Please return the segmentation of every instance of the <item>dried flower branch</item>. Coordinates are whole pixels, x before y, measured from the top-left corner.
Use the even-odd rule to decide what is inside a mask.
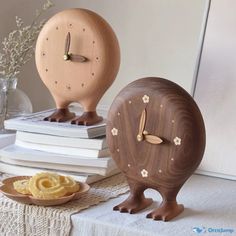
[[[8,36],[3,39],[2,46],[3,44],[2,51],[0,54],[0,73],[3,77],[7,79],[16,77],[16,75],[20,73],[21,67],[27,63],[34,55],[34,44],[37,38],[40,31],[45,23],[45,20],[38,21],[43,13],[53,6],[53,3],[49,0],[47,2],[43,4],[42,8],[40,10],[36,10],[36,14],[31,25],[25,27],[23,21],[20,17],[16,16],[16,30],[10,32]]]

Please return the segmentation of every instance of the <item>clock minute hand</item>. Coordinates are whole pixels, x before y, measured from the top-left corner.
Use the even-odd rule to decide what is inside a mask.
[[[66,37],[65,44],[65,48],[64,57],[63,57],[65,61],[70,59],[69,54],[71,40],[71,36],[69,31]]]
[[[146,110],[145,108],[142,112],[140,119],[139,127],[139,131],[137,137],[137,139],[139,142],[143,140],[143,134],[145,126],[146,120]]]
[[[80,62],[86,62],[88,59],[85,57],[81,55],[71,54],[70,53],[69,57],[71,61]]]
[[[145,136],[144,134],[144,139],[148,142],[152,144],[160,144],[164,141],[162,139],[156,136],[148,134],[146,134]]]

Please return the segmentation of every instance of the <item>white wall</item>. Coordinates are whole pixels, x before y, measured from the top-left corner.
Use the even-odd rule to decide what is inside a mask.
[[[207,137],[207,142],[205,154],[200,166],[199,172],[229,178],[236,180],[236,144],[235,140],[236,122],[236,113],[235,109],[236,105],[236,96],[235,92],[236,84],[236,48],[235,44],[236,40],[236,30],[235,26],[236,18],[235,12],[236,6],[236,0],[213,0],[211,5],[202,55],[196,89],[195,98],[199,105],[203,115],[205,122]]]
[[[61,10],[66,8],[77,7],[88,8],[95,11],[104,17],[113,27],[120,41],[122,61],[120,71],[115,82],[102,99],[101,104],[106,105],[110,105],[113,99],[120,89],[130,82],[136,79],[147,76],[157,76],[167,78],[178,83],[190,92],[192,88],[192,84],[194,76],[196,63],[200,44],[202,25],[208,0],[128,0],[124,1],[112,0],[83,0],[77,1],[69,0],[65,1],[61,0],[54,0],[56,7],[48,12],[48,17]],[[22,17],[28,24],[34,13],[34,9],[40,6],[44,0],[7,0],[9,1],[0,0],[0,41],[10,30],[14,29],[14,19],[15,15]],[[33,60],[23,70],[19,76],[20,82],[20,86],[29,96],[33,104],[35,111],[47,108],[54,105],[51,96],[39,78]]]

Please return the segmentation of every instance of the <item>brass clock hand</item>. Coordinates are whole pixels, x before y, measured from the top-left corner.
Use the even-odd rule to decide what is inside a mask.
[[[71,54],[69,54],[69,58],[71,61],[80,62],[86,62],[88,59],[85,57],[81,55]]]
[[[137,139],[139,142],[143,140],[143,134],[145,126],[146,120],[146,107],[142,112],[140,119],[139,127],[139,131],[137,137]]]
[[[156,136],[148,134],[144,135],[145,142],[146,141],[152,144],[160,144],[164,141],[162,139]]]
[[[66,61],[70,59],[69,52],[71,40],[71,36],[69,31],[66,37],[65,44],[65,50],[64,54],[63,59]]]

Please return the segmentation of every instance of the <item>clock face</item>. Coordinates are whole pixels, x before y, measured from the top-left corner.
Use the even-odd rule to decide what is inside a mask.
[[[145,180],[146,177],[150,181],[156,182],[156,178],[160,179],[164,182],[166,181],[170,184],[169,178],[180,176],[179,180],[182,181],[185,175],[194,169],[199,161],[192,159],[194,156],[189,155],[192,151],[196,151],[200,139],[193,124],[195,122],[192,108],[188,107],[192,103],[188,101],[189,95],[181,96],[182,91],[174,91],[171,85],[170,88],[167,81],[156,78],[150,78],[136,81],[132,83],[122,90],[113,103],[109,112],[107,132],[108,144],[113,157],[118,165],[118,167],[126,173],[126,175]]]
[[[117,73],[119,65],[112,60],[108,61],[112,53],[116,52],[114,57],[118,58],[119,56],[117,43],[113,32],[106,22],[100,17],[94,13],[83,9],[70,9],[57,14],[48,21],[41,32],[38,39],[36,49],[36,64],[41,78],[53,95],[55,97],[59,97],[64,100],[71,101],[77,101],[87,96],[92,95],[103,88],[98,89],[98,86],[107,88],[111,82],[110,80],[114,80],[114,76],[112,78],[106,77],[107,67],[112,66],[114,75]],[[70,54],[86,58],[86,62],[80,62],[73,59],[69,60],[66,60],[65,56],[71,55]],[[67,40],[68,42],[68,33],[70,36],[70,43],[68,49],[68,55],[65,55]],[[103,85],[104,78],[106,78],[108,84]],[[106,49],[108,45],[111,45],[111,50]],[[113,38],[114,48],[111,42]]]

